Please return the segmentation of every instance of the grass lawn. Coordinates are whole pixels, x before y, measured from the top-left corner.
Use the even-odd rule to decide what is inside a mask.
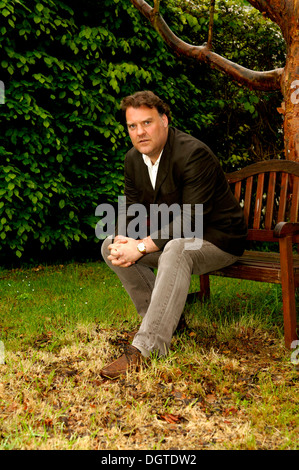
[[[298,354],[284,349],[281,294],[280,286],[218,278],[211,278],[212,299],[204,304],[199,302],[187,305],[184,314],[187,326],[174,335],[170,354],[164,358],[153,357],[140,372],[119,380],[101,379],[99,372],[103,365],[119,355],[122,343],[128,341],[126,333],[138,327],[139,319],[126,293],[116,277],[103,263],[99,262],[0,271],[0,338],[5,349],[5,364],[0,364],[0,450],[21,449],[185,450],[206,449],[283,449],[294,450],[299,448]]]

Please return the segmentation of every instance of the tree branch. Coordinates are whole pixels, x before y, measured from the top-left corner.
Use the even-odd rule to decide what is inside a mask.
[[[248,1],[251,5],[262,13],[266,14],[271,20],[277,23],[279,21],[279,17],[277,16],[277,12],[276,8],[273,8],[273,0],[253,0],[248,0]],[[274,0],[276,3],[280,3],[280,0]]]
[[[130,0],[133,5],[148,19],[163,39],[178,55],[182,55],[208,64],[212,67],[230,76],[239,83],[246,86],[251,89],[266,91],[281,90],[281,80],[283,68],[267,71],[255,71],[248,69],[233,62],[211,51],[207,45],[201,46],[196,46],[186,43],[175,35],[168,26],[156,9],[154,10],[148,3],[143,0]],[[260,1],[265,2],[265,0]]]

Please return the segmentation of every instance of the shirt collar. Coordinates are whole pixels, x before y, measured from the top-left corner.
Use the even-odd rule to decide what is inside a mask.
[[[142,154],[142,155],[144,162],[148,167],[158,166],[160,162],[161,156],[163,152],[163,150],[162,150],[157,160],[154,165],[152,163],[150,159],[151,158],[144,154]]]

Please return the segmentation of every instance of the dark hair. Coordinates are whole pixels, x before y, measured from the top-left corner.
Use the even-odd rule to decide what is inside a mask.
[[[120,107],[124,118],[125,118],[126,111],[128,107],[138,108],[142,106],[146,106],[150,108],[156,108],[159,114],[161,115],[165,114],[168,118],[169,123],[171,120],[171,115],[169,106],[165,102],[152,92],[147,90],[145,91],[140,91],[126,97],[121,101]]]

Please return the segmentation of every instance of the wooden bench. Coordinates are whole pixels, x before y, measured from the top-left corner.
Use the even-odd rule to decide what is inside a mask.
[[[244,210],[244,214],[248,225],[248,241],[255,242],[275,242],[278,246],[278,252],[246,251],[239,261],[228,267],[200,276],[200,297],[210,297],[209,275],[213,275],[264,282],[281,284],[282,288],[285,346],[290,349],[292,341],[297,340],[296,309],[295,291],[299,286],[299,257],[298,253],[299,235],[299,219],[298,215],[299,203],[299,162],[276,160],[270,160],[253,164],[241,170],[226,175],[235,196]],[[293,251],[296,246],[297,254]]]

